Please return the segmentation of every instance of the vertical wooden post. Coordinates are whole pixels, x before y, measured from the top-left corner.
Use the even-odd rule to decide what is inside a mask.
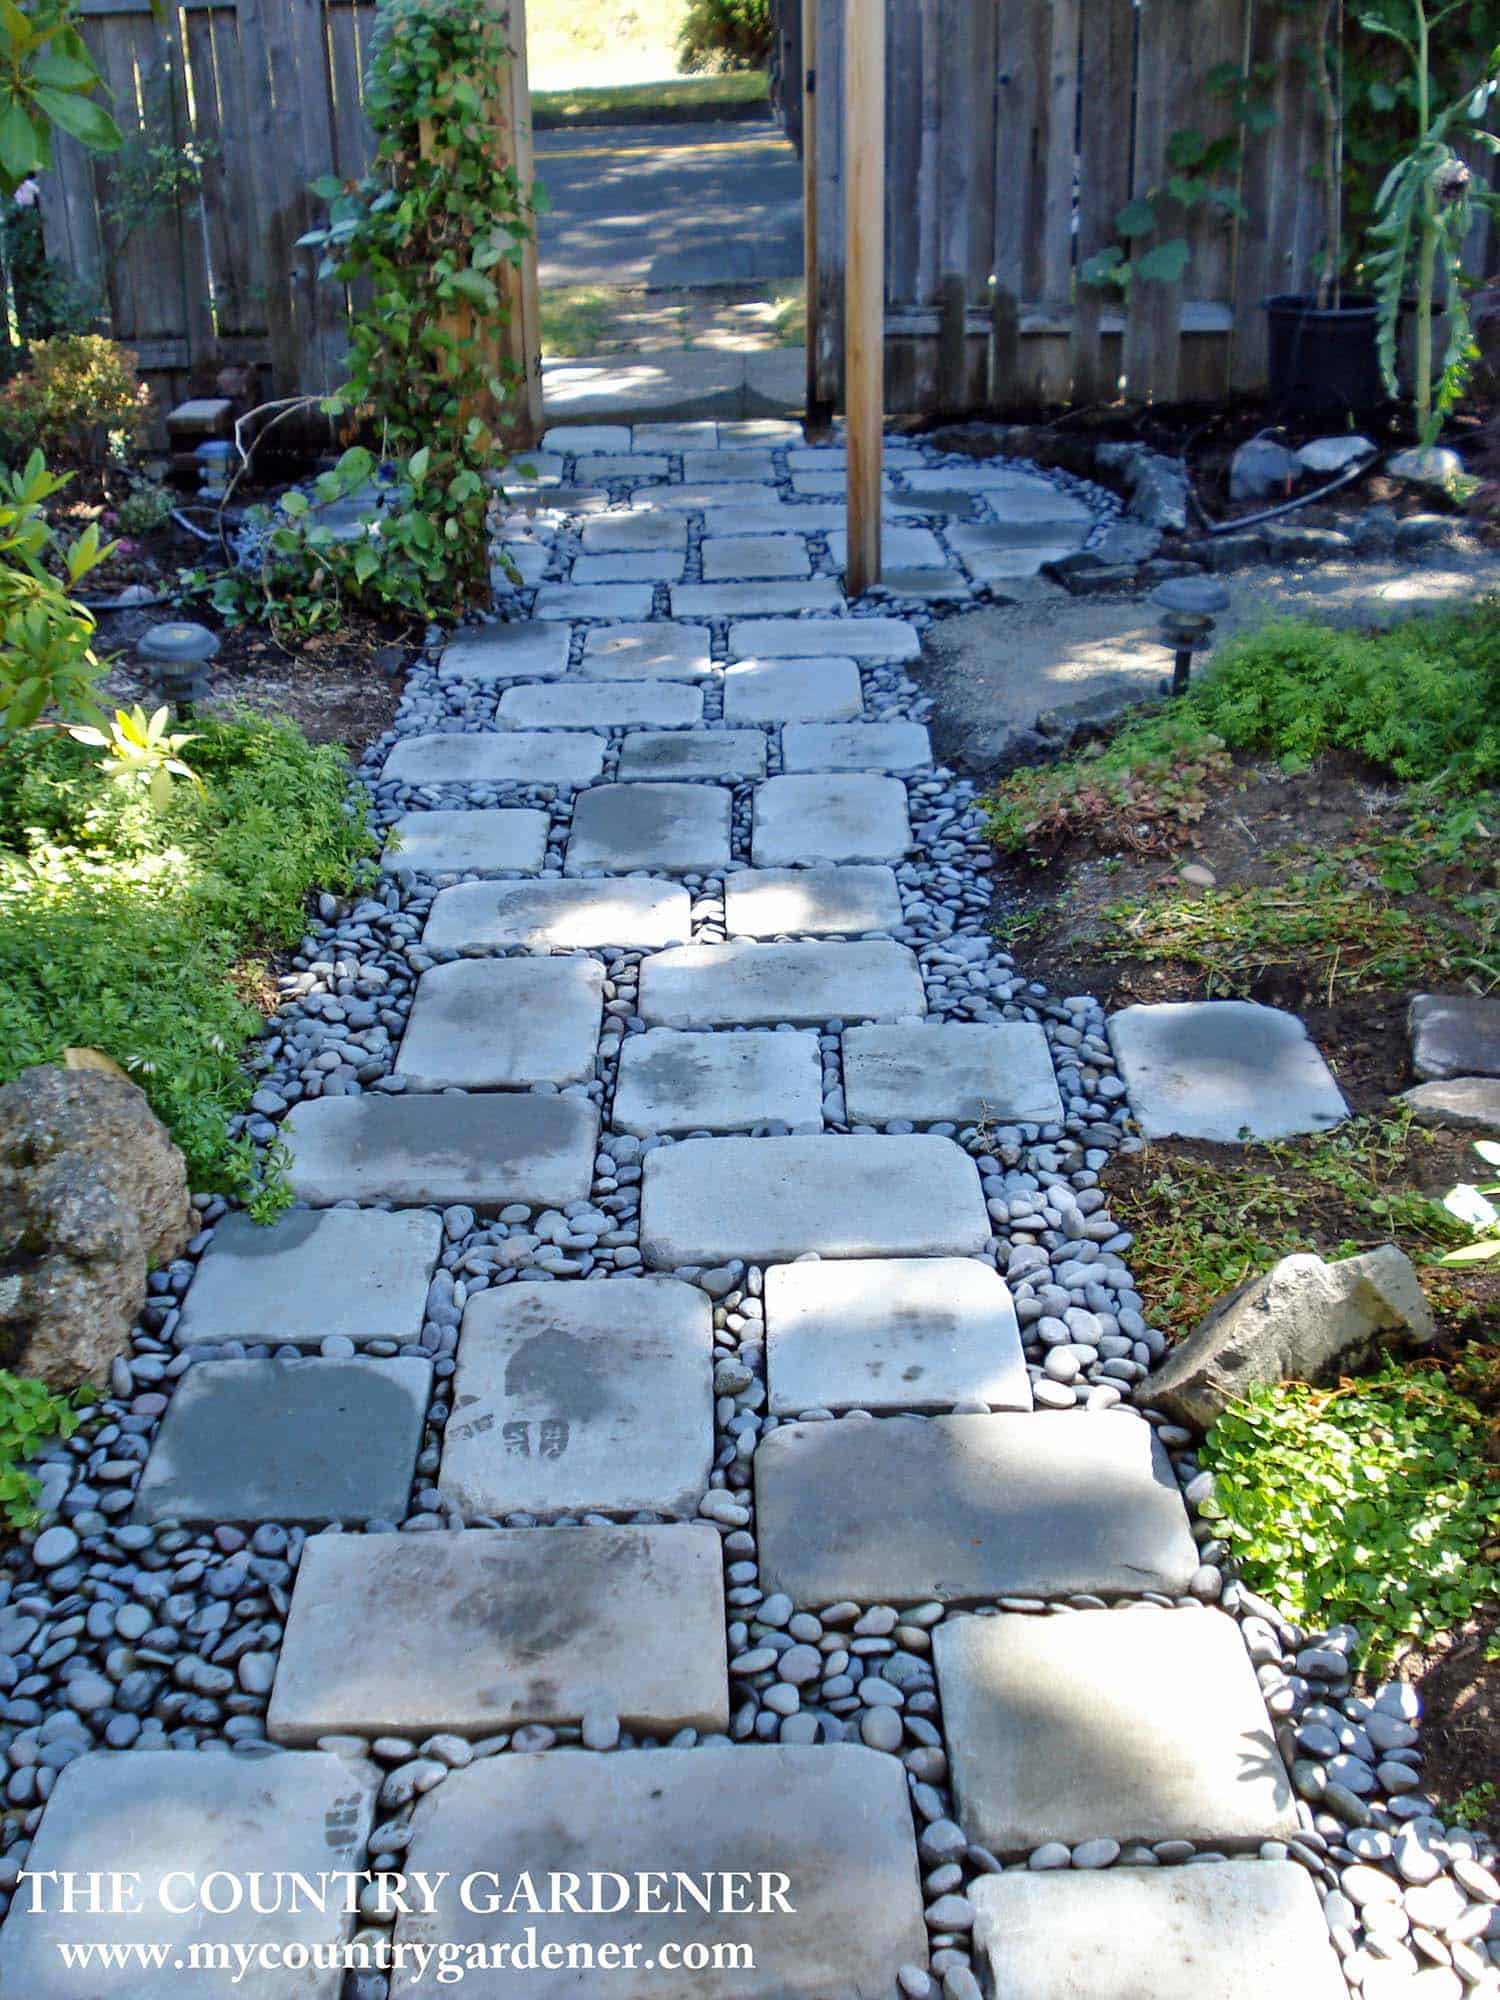
[[[831,413],[821,403],[818,384],[818,327],[820,308],[818,260],[818,113],[817,86],[819,0],[805,0],[802,10],[800,58],[802,65],[802,132],[806,372],[805,413],[810,436],[827,429]]]
[[[845,0],[845,154],[846,216],[845,349],[848,476],[848,554],[845,586],[856,597],[881,580],[885,247],[885,0]]]
[[[534,226],[521,248],[520,265],[502,264],[494,274],[508,309],[508,323],[501,337],[504,358],[523,370],[524,382],[515,403],[508,405],[500,428],[502,440],[512,451],[527,451],[538,444],[543,430],[543,397],[537,241]],[[495,133],[501,163],[512,166],[524,192],[529,195],[534,179],[534,164],[525,0],[509,0],[508,15],[512,59],[509,65],[507,108]]]

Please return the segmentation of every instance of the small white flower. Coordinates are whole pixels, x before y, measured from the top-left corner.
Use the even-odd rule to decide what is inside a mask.
[[[35,206],[40,196],[40,186],[35,178],[28,178],[20,183],[15,192],[13,198],[16,205],[21,208],[29,208]]]

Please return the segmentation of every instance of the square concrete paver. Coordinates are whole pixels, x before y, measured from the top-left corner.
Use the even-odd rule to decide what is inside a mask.
[[[770,481],[775,478],[775,463],[771,450],[740,447],[684,452],[683,470],[685,482],[749,483]]]
[[[542,448],[548,452],[562,454],[626,453],[632,449],[633,435],[630,425],[588,424],[555,424],[548,428],[542,437]],[[522,457],[521,464],[530,462],[529,457]]]
[[[684,518],[652,510],[639,509],[626,512],[613,512],[586,520],[581,531],[582,548],[586,554],[685,550],[687,542],[687,525]]]
[[[653,681],[688,681],[709,677],[716,671],[710,657],[711,630],[708,626],[663,622],[594,627],[588,630],[578,675],[592,680]]]
[[[961,1401],[982,1401],[996,1409],[1031,1410],[1032,1397],[1014,1306],[1008,1287],[991,1266],[972,1259],[917,1258],[780,1264],[764,1276],[770,1408],[779,1415],[814,1409],[944,1410]]]
[[[672,874],[722,871],[730,859],[731,792],[720,787],[697,784],[628,782],[594,787],[577,798],[564,869],[570,875],[596,870],[622,873],[650,869]]]
[[[918,634],[907,621],[880,616],[843,619],[802,619],[752,618],[732,626],[729,635],[730,658],[845,656],[872,660],[903,661],[919,659],[921,650]]]
[[[882,536],[882,570],[903,569],[941,569],[951,562],[935,534],[928,529],[887,527]],[[847,529],[837,528],[830,533],[828,539],[830,557],[835,567],[841,571],[847,567],[848,553]]]
[[[717,779],[729,782],[764,778],[767,764],[767,738],[760,730],[705,730],[655,733],[647,732],[627,736],[621,748],[617,773],[620,781]]]
[[[570,578],[575,586],[606,583],[673,582],[681,578],[685,559],[683,552],[660,549],[645,551],[580,554],[574,562]]]
[[[281,1128],[292,1153],[290,1180],[295,1193],[315,1207],[349,1200],[402,1207],[465,1204],[487,1211],[521,1201],[540,1208],[585,1199],[590,1193],[598,1111],[582,1097],[446,1094],[405,1097],[373,1096],[326,1098],[295,1106]]]
[[[654,600],[654,586],[650,584],[581,584],[547,583],[537,590],[533,614],[537,620],[571,621],[588,619],[609,620],[643,620],[650,617]]]
[[[704,1291],[668,1278],[625,1285],[550,1283],[515,1284],[479,1295],[464,1310],[450,1420],[445,1428],[439,1487],[469,1515],[533,1514],[544,1519],[563,1513],[652,1511],[674,1517],[693,1516],[707,1486],[713,1452],[712,1309]]]
[[[312,1537],[303,1552],[267,1720],[273,1741],[304,1745],[327,1733],[426,1735],[440,1730],[482,1737],[524,1722],[576,1722],[593,1711],[612,1713],[629,1729],[725,1728],[728,1714],[722,1558],[716,1530],[703,1523]]]
[[[774,777],[755,789],[751,855],[756,866],[899,860],[907,854],[912,842],[905,787],[898,779],[883,776],[836,774]]]
[[[610,480],[643,480],[666,477],[669,469],[666,457],[659,454],[632,453],[627,445],[624,453],[607,453],[579,456],[576,475],[581,482],[594,483]]]
[[[669,945],[691,934],[690,901],[686,889],[668,882],[625,880],[615,882],[547,881],[513,884],[465,884],[441,891],[435,899],[422,937],[426,947],[456,949],[487,945],[522,945],[536,950]]]
[[[586,786],[601,775],[607,739],[602,736],[579,733],[570,735],[507,730],[495,732],[450,733],[406,738],[394,745],[382,768],[382,782],[399,781],[416,786],[451,784],[553,784],[573,787]]]
[[[760,1026],[782,1024],[815,1026],[832,1019],[896,1018],[923,1013],[926,1004],[917,961],[906,947],[887,942],[779,944],[738,941],[722,944],[677,947],[644,960],[639,978],[640,1015],[651,1025],[677,1027]]]
[[[839,613],[846,603],[841,585],[829,578],[817,578],[802,580],[769,580],[757,582],[716,582],[674,585],[671,591],[671,608],[673,617],[727,619],[813,612]]]
[[[1348,1117],[1348,1108],[1324,1060],[1298,1016],[1248,1001],[1207,1001],[1133,1006],[1111,1016],[1108,1033],[1136,1119],[1146,1137],[1185,1137],[1228,1143],[1278,1139],[1332,1127]]]
[[[421,976],[395,1068],[413,1090],[526,1090],[540,1084],[563,1085],[592,1079],[602,1017],[604,969],[597,959],[577,956],[548,958],[464,959],[433,967]]]
[[[1186,1839],[1211,1847],[1243,1847],[1295,1836],[1298,1825],[1294,1796],[1238,1625],[1224,1613],[1137,1606],[1047,1618],[1021,1614],[948,1620],[934,1632],[934,1658],[945,1719],[958,1816],[970,1838],[1002,1856],[1026,1853],[1045,1842],[1111,1837],[1123,1842]]]
[[[776,578],[807,578],[813,573],[806,540],[787,534],[766,535],[717,535],[706,538],[703,545],[703,576],[706,581]]]
[[[741,1132],[768,1123],[822,1126],[821,1067],[817,1034],[796,1032],[696,1033],[657,1029],[627,1038],[623,1046],[611,1122],[616,1129],[643,1135],[694,1131]]]
[[[405,1518],[432,1382],[432,1365],[420,1359],[295,1359],[201,1361],[188,1370],[174,1392],[137,1490],[133,1516],[138,1522],[315,1522]]]
[[[383,872],[395,874],[538,874],[545,863],[549,823],[545,811],[527,809],[487,810],[430,811],[404,814],[393,823],[381,864]]]
[[[605,684],[574,679],[566,683],[511,688],[501,697],[496,716],[502,727],[524,729],[606,729],[646,725],[666,727],[686,726],[702,721],[703,703],[699,689],[670,682],[625,682]]]
[[[951,1140],[923,1135],[898,1138],[831,1136],[689,1139],[649,1154],[644,1167],[641,1233],[642,1254],[653,1269],[673,1269],[739,1257],[755,1263],[787,1261],[814,1250],[826,1258],[976,1254],[988,1238],[990,1227],[974,1163]]]
[[[1412,1045],[1412,1070],[1417,1077],[1427,1080],[1500,1076],[1500,1001],[1471,994],[1425,994],[1414,997],[1407,1013]]]
[[[1198,1564],[1197,1550],[1166,1454],[1142,1419],[1113,1412],[865,1419],[785,1425],[763,1439],[754,1459],[762,1589],[788,1592],[797,1604],[812,1609],[846,1599],[864,1603],[976,1603],[1002,1596],[1182,1594]],[[824,1145],[913,1146],[921,1139],[824,1140]]]
[[[896,772],[930,767],[932,754],[927,727],[909,722],[872,722],[826,723],[789,721],[783,733],[783,769],[789,773],[832,771]]]
[[[228,1341],[316,1346],[329,1336],[414,1343],[421,1334],[428,1285],[443,1244],[440,1218],[426,1213],[302,1209],[287,1213],[266,1226],[239,1212],[225,1217],[217,1227],[189,1288],[174,1338],[179,1346]]]
[[[896,1967],[927,1962],[912,1820],[898,1763],[858,1744],[826,1746],[705,1746],[690,1753],[656,1748],[623,1755],[510,1755],[478,1762],[452,1776],[418,1805],[406,1865],[440,1883],[433,1914],[400,1918],[396,1941],[471,1948],[517,1938],[522,1921],[556,1969],[469,1971],[467,2000],[510,2000],[522,1989],[536,2000],[575,2000],[583,1992],[625,2000],[834,2000],[834,1996],[894,1996]],[[586,1866],[659,1887],[610,1915],[483,1916],[465,1908],[459,1885],[476,1866],[495,1870],[508,1886],[526,1873],[539,1883]],[[667,1941],[690,1963],[732,1940],[753,1953],[753,1970],[682,1970],[667,1963]],[[560,1969],[573,1945],[619,1950],[599,1974]],[[732,1900],[710,1913],[676,1886],[679,1879],[731,1887]],[[392,1979],[394,2000],[424,2000],[430,1988],[407,1969]],[[785,1878],[784,1909],[764,1893]]]
[[[809,719],[849,719],[864,712],[859,669],[852,659],[824,659],[749,661],[729,666],[724,677],[724,717],[729,722],[777,723]]]
[[[1212,2000],[1347,2000],[1348,1990],[1312,1878],[1295,1862],[1239,1859],[1212,1866],[1010,1873],[980,1877],[966,1892],[976,1908],[975,1961],[992,1992],[1017,2000]]]
[[[251,1915],[248,1894],[235,1911],[215,1916],[187,1885],[205,1880],[242,1883],[250,1876],[287,1884],[361,1869],[374,1806],[376,1767],[327,1753],[261,1758],[141,1750],[85,1754],[60,1771],[25,1866],[41,1875],[42,1909],[31,1909],[31,1890],[18,1893],[0,1938],[0,1991],[19,2000],[148,2000],[192,1989],[232,1991],[238,2000],[340,2000],[345,1975],[337,1964],[319,1971],[314,1954],[336,1952],[355,1928],[336,1894],[321,1913],[304,1898],[296,1912]],[[71,1911],[62,1909],[57,1874],[85,1889],[94,1881],[107,1897],[110,1875],[125,1868],[136,1881],[121,1886],[135,1910],[92,1913],[80,1898]],[[204,1964],[237,1968],[219,1981],[185,1969],[148,1977],[130,1951],[163,1949],[165,1966],[188,1968],[196,1951]],[[93,1955],[86,1970],[64,1961],[62,1947],[118,1955],[117,1964]],[[233,1953],[237,1944],[254,1954],[243,1968]]]
[[[895,873],[888,866],[848,866],[802,869],[760,869],[735,871],[725,881],[726,925],[731,938],[771,939],[786,934],[834,935],[893,930],[904,921]]]
[[[568,670],[569,636],[566,628],[539,620],[460,629],[445,648],[439,660],[439,673],[487,684],[508,679],[554,679]]]
[[[845,1096],[851,1121],[881,1124],[900,1119],[919,1123],[987,1121],[1000,1124],[1061,1122],[1063,1111],[1044,1030],[1035,1023],[1008,1022],[997,1024],[932,1023],[852,1028],[843,1037]]]

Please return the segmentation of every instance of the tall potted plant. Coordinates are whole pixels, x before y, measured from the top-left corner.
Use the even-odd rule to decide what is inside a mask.
[[[1393,0],[1384,11],[1360,16],[1365,29],[1398,42],[1411,62],[1411,97],[1418,121],[1415,143],[1388,173],[1377,196],[1371,237],[1376,246],[1368,261],[1378,303],[1378,353],[1388,392],[1397,396],[1397,344],[1408,284],[1414,288],[1413,402],[1420,451],[1430,452],[1478,357],[1467,306],[1461,255],[1476,201],[1497,205],[1489,190],[1476,191],[1471,172],[1454,147],[1456,139],[1500,153],[1500,139],[1482,126],[1500,76],[1500,46],[1491,51],[1478,78],[1442,110],[1433,107],[1432,38],[1436,27],[1463,2],[1455,0],[1430,13],[1425,0]],[[1446,314],[1447,340],[1439,371],[1436,367],[1434,318]]]
[[[1272,394],[1277,400],[1299,398],[1349,412],[1372,409],[1382,398],[1376,343],[1376,302],[1370,294],[1347,292],[1343,286],[1344,78],[1344,0],[1320,0],[1310,55],[1322,124],[1323,236],[1314,292],[1280,294],[1266,301],[1270,325],[1269,373]]]

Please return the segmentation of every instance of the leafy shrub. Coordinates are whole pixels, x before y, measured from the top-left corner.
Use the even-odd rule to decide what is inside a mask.
[[[186,1154],[194,1186],[248,1188],[251,1150],[226,1146],[226,1121],[247,1106],[251,1084],[236,1058],[261,1023],[259,954],[302,936],[309,889],[352,887],[372,846],[362,801],[349,805],[344,757],[332,746],[314,747],[291,725],[256,719],[200,725],[192,759],[204,787],[177,786],[161,810],[142,786],[102,782],[96,753],[58,734],[22,739],[0,755],[0,1081],[75,1044],[102,1049],[140,1084]]]
[[[9,379],[23,363],[26,346],[59,333],[85,333],[95,330],[102,312],[99,294],[89,291],[66,267],[47,259],[39,204],[33,195],[24,205],[0,195],[0,247],[9,270],[16,311],[15,327],[0,326],[0,376]]]
[[[764,65],[770,55],[776,34],[769,0],[691,0],[680,35],[679,60],[686,71],[720,70]]]
[[[1090,842],[1105,851],[1150,855],[1168,852],[1204,814],[1211,791],[1227,780],[1230,764],[1221,744],[1186,707],[1177,707],[1126,727],[1105,747],[1091,746],[1077,757],[1059,764],[1024,770],[1004,779],[986,803],[989,836],[1004,851],[1022,852],[1043,866],[1071,842]]]
[[[13,1529],[23,1529],[33,1525],[37,1517],[34,1501],[39,1488],[36,1479],[23,1469],[23,1464],[47,1437],[70,1437],[78,1426],[79,1416],[70,1401],[49,1391],[41,1382],[0,1369],[0,1520]]]
[[[452,615],[488,592],[487,479],[502,458],[492,424],[516,392],[522,371],[498,357],[496,334],[507,318],[495,271],[518,260],[532,229],[531,191],[497,161],[491,132],[507,115],[508,25],[502,13],[456,0],[391,0],[382,13],[365,105],[379,140],[374,171],[354,186],[324,178],[313,190],[329,203],[329,225],[303,239],[324,249],[321,276],[369,296],[351,325],[347,384],[329,406],[336,414],[348,409],[378,446],[395,490],[374,534],[340,545],[295,522],[279,529],[278,558],[287,569],[331,583],[352,600],[421,616]],[[363,450],[341,462],[335,478],[344,491],[368,479],[376,458]]]
[[[1296,766],[1330,749],[1350,752],[1409,782],[1435,781],[1447,790],[1469,792],[1500,784],[1500,599],[1461,613],[1413,620],[1381,634],[1343,631],[1309,623],[1279,623],[1232,643],[1219,653],[1192,698],[1199,717],[1232,747],[1268,752]]]
[[[1261,1391],[1224,1414],[1209,1434],[1201,1458],[1215,1474],[1215,1491],[1203,1511],[1218,1524],[1252,1590],[1269,1593],[1298,1622],[1317,1629],[1348,1621],[1367,1632],[1370,1664],[1380,1667],[1408,1643],[1423,1643],[1464,1623],[1476,1608],[1500,1596],[1495,1537],[1500,1495],[1500,1468],[1486,1460],[1486,1424],[1479,1411],[1432,1369],[1400,1370],[1389,1363],[1380,1375],[1326,1391],[1291,1382]]]
[[[95,711],[93,693],[102,668],[93,650],[94,618],[70,599],[56,572],[61,567],[72,587],[109,554],[93,524],[70,545],[64,546],[45,517],[45,502],[66,483],[67,476],[48,475],[40,453],[33,453],[20,474],[0,468],[0,747],[12,734],[29,728],[49,709],[64,721],[91,719]]]
[[[0,394],[0,446],[16,458],[37,448],[53,461],[97,470],[118,443],[134,444],[151,412],[151,393],[139,379],[135,354],[97,334],[62,334],[31,345],[28,370],[14,377]]]
[[[157,533],[166,527],[175,504],[173,495],[158,481],[147,478],[133,478],[127,496],[115,505],[113,524],[123,536],[134,539],[144,538]]]

